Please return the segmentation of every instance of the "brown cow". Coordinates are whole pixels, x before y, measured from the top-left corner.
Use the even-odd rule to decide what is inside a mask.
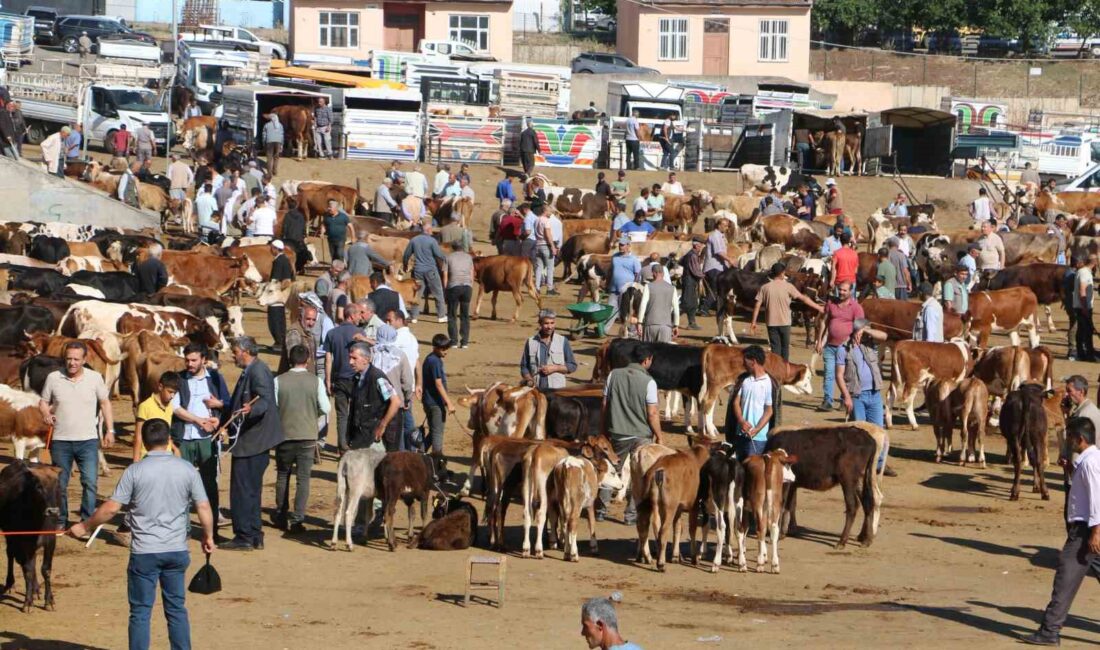
[[[478,287],[473,318],[479,318],[480,306],[484,292],[492,293],[492,319],[497,320],[497,300],[499,291],[511,291],[516,305],[514,313],[509,322],[516,322],[523,302],[522,292],[525,287],[536,302],[538,309],[542,310],[542,299],[535,286],[533,264],[530,258],[511,256],[497,255],[485,257],[476,257],[474,261],[474,273]]]
[[[307,157],[310,143],[312,139],[313,119],[312,111],[308,107],[297,105],[285,105],[274,107],[270,112],[278,117],[285,134],[284,147],[288,153],[293,145],[298,160],[302,160]]]
[[[167,356],[148,361],[155,355],[164,355],[177,356],[174,348],[180,348],[190,342],[184,338],[170,340],[151,331],[142,330],[121,337],[120,345],[125,356],[121,366],[121,378],[132,401],[132,407],[135,411],[142,400],[155,389],[155,382],[151,389],[144,380],[148,374],[145,369],[160,366]]]
[[[968,324],[966,335],[972,339],[976,338],[979,349],[986,347],[990,334],[994,331],[1008,331],[1012,345],[1020,345],[1020,340],[1017,330],[1022,324],[1027,326],[1030,345],[1034,347],[1040,345],[1037,324],[1037,313],[1038,301],[1034,292],[1029,287],[1014,287],[1006,289],[972,293],[969,302],[970,320]]]
[[[303,213],[307,220],[313,222],[317,228],[323,216],[326,212],[330,200],[336,200],[342,209],[350,216],[370,216],[370,211],[366,199],[362,197],[357,187],[350,187],[327,183],[302,182],[298,187],[297,200],[299,208]],[[350,232],[349,241],[354,241],[354,233]]]
[[[735,383],[740,375],[744,372],[743,353],[745,348],[716,343],[706,345],[702,354],[703,381],[700,393],[700,410],[705,416],[705,432],[710,436],[717,436],[718,432],[713,417],[718,400],[726,388]],[[795,394],[812,395],[811,379],[813,375],[812,369],[807,365],[788,362],[778,355],[768,351],[766,355],[765,368],[767,373],[786,389]]]
[[[783,509],[784,465],[792,465],[798,461],[797,457],[789,454],[783,449],[774,449],[763,454],[751,456],[744,461],[746,510],[753,513],[758,543],[757,572],[765,572],[769,536],[771,544],[771,569],[774,574],[780,574],[779,549],[780,529]],[[748,529],[748,521],[736,522],[742,571],[744,566],[744,536]]]
[[[798,218],[780,214],[758,218],[750,231],[750,240],[766,244],[779,243],[789,250],[799,250],[812,254],[819,253],[823,241],[810,224]]]
[[[608,200],[604,195],[596,193],[592,190],[587,190],[576,188],[566,188],[556,198],[554,204],[555,209],[563,219],[597,219],[606,217],[608,210]]]
[[[999,271],[986,281],[979,283],[979,288],[989,290],[998,290],[1015,287],[1027,287],[1035,294],[1038,304],[1044,306],[1048,331],[1052,332],[1056,330],[1052,317],[1051,305],[1062,303],[1062,285],[1066,273],[1071,267],[1065,265],[1041,263],[1034,263],[1025,265],[1011,266]]]
[[[637,528],[639,544],[639,555],[635,561],[647,564],[652,560],[648,542],[651,528],[657,527],[657,571],[665,571],[665,557],[669,528],[673,527],[672,552],[672,562],[679,562],[682,532],[681,517],[686,513],[689,519],[690,537],[694,537],[697,524],[698,493],[700,478],[700,470],[707,461],[711,452],[706,445],[696,445],[689,449],[659,458],[645,474],[642,500],[637,505]]]
[[[955,419],[961,419],[961,433],[958,465],[964,465],[968,462],[977,462],[981,468],[985,468],[984,440],[989,410],[989,392],[984,381],[975,377],[970,377],[957,384],[951,380],[934,380],[925,388],[925,402],[928,406],[936,442],[935,462],[939,463],[951,452]]]
[[[705,190],[698,190],[689,195],[666,195],[663,211],[663,226],[687,234],[692,231],[699,217],[712,200],[710,194]]]
[[[1032,460],[1034,478],[1033,491],[1040,493],[1042,500],[1050,500],[1045,481],[1045,469],[1047,462],[1047,435],[1048,425],[1046,411],[1044,405],[1045,391],[1041,386],[1034,384],[1025,384],[1008,394],[1002,410],[1000,428],[1007,441],[1007,455],[1014,468],[1014,477],[1009,499],[1014,501],[1019,499],[1022,466],[1026,457]]]
[[[273,262],[276,256],[268,244],[263,244],[242,246],[234,244],[221,250],[224,256],[235,259],[247,258],[260,275],[262,283],[270,281]],[[296,268],[296,254],[293,248],[288,246],[283,250],[292,268]]]
[[[893,409],[895,402],[899,400],[906,404],[906,412],[913,431],[918,429],[914,409],[914,403],[917,391],[933,379],[948,380],[958,383],[964,379],[969,365],[969,350],[963,343],[958,341],[947,343],[905,340],[897,343],[894,352],[892,382],[889,389],[886,411],[886,420],[887,428],[893,428]]]
[[[1074,215],[1080,215],[1091,216],[1096,208],[1100,206],[1100,193],[1083,191],[1059,192],[1053,195],[1044,190],[1035,200],[1034,207],[1037,213],[1041,215],[1045,214],[1049,211],[1066,213]]]
[[[407,307],[418,305],[419,301],[418,293],[420,286],[419,282],[412,277],[402,278],[385,272],[386,285],[400,294]],[[372,290],[368,276],[352,276],[349,281],[347,293],[351,302],[359,302],[368,297]],[[379,314],[379,318],[384,318],[385,314]]]
[[[575,234],[566,239],[558,254],[563,266],[563,278],[568,280],[572,274],[572,268],[584,255],[593,254],[603,255],[609,253],[609,238],[607,233],[594,231]]]
[[[5,437],[10,437],[14,446],[14,456],[16,460],[22,460],[29,454],[33,452],[38,460],[40,450],[45,447],[50,427],[38,407],[40,397],[34,393],[22,391],[7,385],[0,385],[0,431],[5,432]]]
[[[575,219],[563,220],[563,241],[567,241],[573,236],[577,234],[588,233],[601,233],[608,237],[611,229],[611,223],[608,219]]]
[[[169,272],[169,284],[185,283],[190,286],[215,292],[219,295],[224,295],[234,288],[246,284],[258,285],[263,282],[263,278],[250,260],[243,260],[202,253],[181,252],[164,250],[161,259]]]

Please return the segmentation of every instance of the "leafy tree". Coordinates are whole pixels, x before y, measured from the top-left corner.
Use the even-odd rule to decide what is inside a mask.
[[[981,3],[974,3],[970,17],[971,24],[982,28],[985,34],[997,36],[1018,38],[1024,51],[1030,50],[1033,46],[1048,41],[1053,23],[1061,21],[1065,14],[1064,8],[1059,0],[987,0]],[[1096,4],[1100,0],[1087,0]]]
[[[1082,39],[1082,52],[1088,39],[1095,36],[1100,35],[1100,0],[1080,0],[1067,15],[1064,22],[1069,27]]]
[[[851,43],[862,29],[876,25],[879,16],[880,0],[820,0],[813,5],[812,20],[816,32],[829,33],[831,37]]]
[[[584,12],[596,12],[598,11],[610,16],[617,16],[617,0],[582,0],[581,5]]]

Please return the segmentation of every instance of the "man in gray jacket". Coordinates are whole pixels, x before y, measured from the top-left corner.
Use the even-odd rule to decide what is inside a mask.
[[[357,235],[357,242],[347,249],[346,256],[348,271],[353,275],[370,276],[374,271],[375,264],[380,269],[386,269],[390,262],[373,250],[367,242],[369,234],[366,230],[358,230]]]
[[[665,267],[655,262],[651,266],[653,281],[644,286],[639,311],[643,327],[643,337],[644,341],[669,343],[678,336],[679,300],[676,289],[665,277]]]
[[[269,463],[269,451],[284,441],[284,434],[275,396],[274,377],[266,364],[257,358],[259,348],[252,337],[244,336],[233,340],[231,348],[235,363],[242,371],[233,392],[229,414],[241,413],[240,418],[229,427],[227,432],[230,438],[230,452],[232,456],[230,498],[234,538],[218,548],[227,550],[263,550],[263,537],[261,515],[261,500],[264,474]]]
[[[333,154],[331,142],[331,132],[333,121],[333,113],[326,97],[322,97],[317,99],[317,105],[314,109],[314,136],[315,144],[318,154],[321,158],[331,158]]]
[[[277,114],[269,114],[268,120],[263,129],[263,135],[269,171],[273,177],[277,175],[278,171],[278,163],[284,143],[284,131]]]

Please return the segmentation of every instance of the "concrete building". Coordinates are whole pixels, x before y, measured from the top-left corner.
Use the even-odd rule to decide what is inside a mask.
[[[618,0],[617,51],[635,61],[638,65],[654,68],[665,74],[782,76],[798,81],[809,81],[811,0]]]
[[[429,0],[394,2],[366,2],[362,0],[294,0],[291,9],[291,47],[296,56],[311,54],[348,57],[354,60],[368,59],[370,50],[416,51],[421,40],[457,40],[466,42],[502,61],[512,61],[512,0]]]

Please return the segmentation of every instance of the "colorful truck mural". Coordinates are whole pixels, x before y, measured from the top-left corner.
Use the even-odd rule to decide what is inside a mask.
[[[1005,116],[1007,112],[1007,105],[994,103],[982,100],[962,98],[944,98],[940,109],[948,111],[957,116],[957,133],[962,134],[969,133],[975,127],[986,129],[1006,129]]]
[[[541,166],[558,167],[592,168],[600,154],[602,130],[600,124],[571,124],[558,120],[536,120],[531,123],[538,136],[540,153],[536,154],[536,163]]]

